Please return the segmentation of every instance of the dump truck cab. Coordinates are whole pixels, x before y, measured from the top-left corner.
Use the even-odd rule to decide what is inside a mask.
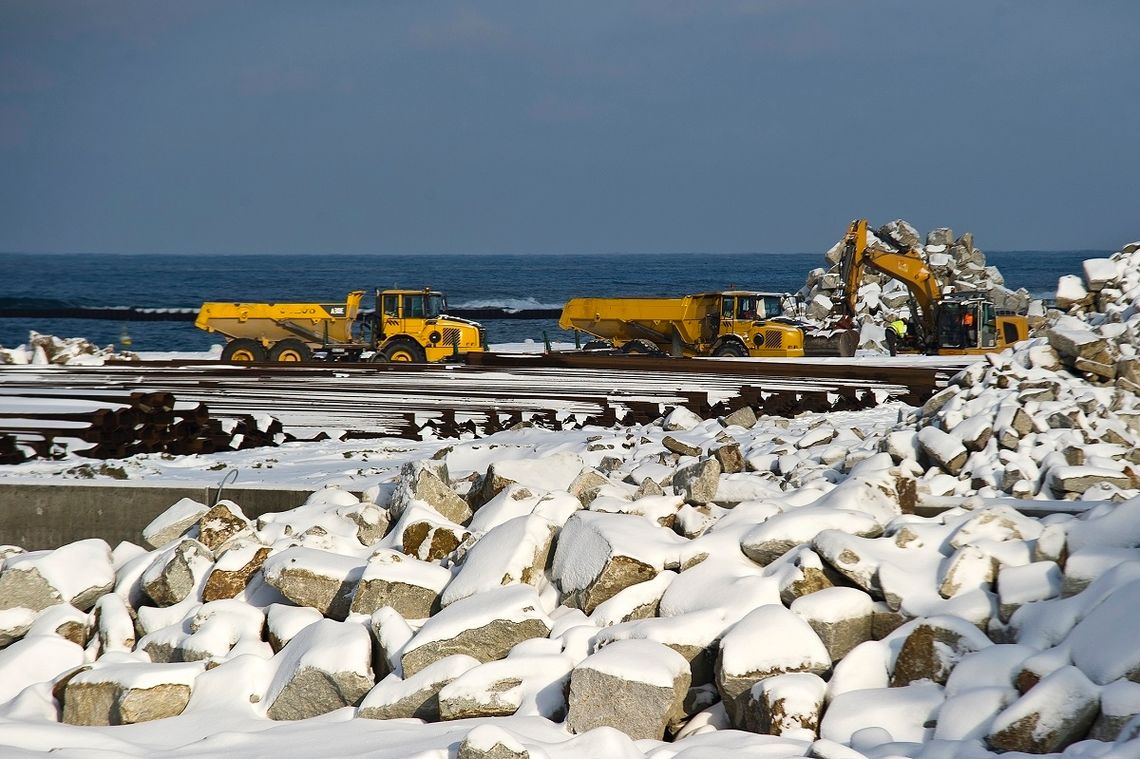
[[[446,315],[447,303],[444,293],[426,288],[421,290],[377,290],[374,343],[377,357],[393,362],[408,362],[439,361],[451,355],[484,350],[486,345],[484,330],[477,322]]]
[[[783,318],[785,313],[783,302],[787,296],[780,293],[756,291],[733,290],[717,294],[720,301],[719,318],[713,346],[710,351],[712,355],[771,356],[802,355],[803,343],[802,330],[786,321],[775,321]],[[741,350],[734,352],[733,346],[739,346]]]

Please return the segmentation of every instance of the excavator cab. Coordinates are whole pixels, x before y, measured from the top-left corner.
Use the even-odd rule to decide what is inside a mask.
[[[997,318],[994,304],[987,299],[974,295],[947,298],[939,301],[936,306],[938,337],[938,344],[944,349],[956,349],[966,351],[979,350],[991,350],[997,348]]]

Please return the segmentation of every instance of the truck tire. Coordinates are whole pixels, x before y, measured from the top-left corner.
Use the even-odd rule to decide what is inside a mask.
[[[256,340],[245,338],[238,338],[228,342],[223,349],[220,360],[224,362],[237,363],[264,362],[267,357],[264,347]]]
[[[293,363],[308,362],[312,357],[312,351],[305,343],[296,339],[285,339],[272,345],[268,353],[268,360],[272,362]]]
[[[423,347],[409,339],[396,339],[383,349],[383,353],[389,363],[426,363],[426,356]]]
[[[715,357],[733,357],[737,358],[744,357],[747,353],[746,349],[740,344],[732,340],[728,340],[715,348],[712,354]]]
[[[627,354],[646,355],[656,355],[661,352],[655,344],[645,339],[638,338],[630,341],[624,344],[621,349],[623,353]]]

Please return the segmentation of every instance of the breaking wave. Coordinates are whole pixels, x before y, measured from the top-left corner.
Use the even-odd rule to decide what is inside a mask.
[[[564,304],[560,303],[552,304],[543,303],[534,298],[512,298],[473,300],[458,302],[449,302],[449,308],[453,309],[476,310],[498,310],[509,313],[532,310],[561,310]]]

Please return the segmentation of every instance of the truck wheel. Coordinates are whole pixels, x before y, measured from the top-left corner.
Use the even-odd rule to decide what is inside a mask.
[[[273,344],[268,353],[268,361],[287,363],[308,362],[312,357],[312,352],[307,345],[296,339],[286,339]]]
[[[712,355],[716,357],[734,357],[738,358],[746,355],[745,347],[734,341],[727,341],[719,346],[714,350]]]
[[[661,352],[655,344],[645,339],[638,338],[625,343],[622,347],[622,352],[627,354],[650,355],[655,355]]]
[[[426,357],[424,349],[416,343],[410,340],[396,340],[383,349],[383,353],[389,362],[394,363],[426,363]]]
[[[223,349],[220,360],[224,362],[236,363],[263,362],[268,358],[264,347],[256,340],[245,338],[238,338],[228,342]]]

